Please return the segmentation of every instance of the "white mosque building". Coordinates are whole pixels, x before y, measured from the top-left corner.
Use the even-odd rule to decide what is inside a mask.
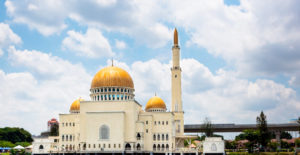
[[[184,135],[184,113],[182,108],[181,85],[180,48],[178,42],[178,34],[175,28],[174,35],[174,44],[172,48],[172,58],[173,65],[171,69],[172,98],[171,102],[171,110],[167,111],[166,103],[160,97],[154,96],[148,100],[145,108],[135,100],[135,92],[133,80],[127,71],[115,66],[109,66],[102,69],[95,75],[91,83],[90,94],[91,100],[87,101],[80,99],[75,100],[70,107],[70,113],[59,115],[59,136],[55,138],[56,144],[53,139],[52,152],[102,153],[111,152],[119,153],[126,152],[159,152],[163,153],[168,152],[181,152],[184,145],[184,139],[191,137]],[[36,143],[36,149],[33,149],[33,153],[38,153],[40,144]]]

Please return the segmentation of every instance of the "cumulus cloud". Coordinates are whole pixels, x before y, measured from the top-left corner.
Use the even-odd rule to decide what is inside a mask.
[[[241,0],[240,5],[233,5],[229,6],[224,4],[223,0],[211,1],[200,0],[196,1],[189,0],[185,1],[176,0],[171,3],[164,1],[112,1],[100,0],[69,3],[66,1],[47,1],[43,2],[29,1],[20,2],[12,0],[7,0],[5,3],[8,15],[12,17],[13,21],[26,24],[31,28],[36,29],[43,34],[48,35],[60,32],[66,27],[65,20],[70,19],[85,26],[97,27],[108,32],[117,32],[125,34],[133,38],[137,42],[152,48],[157,48],[166,45],[171,39],[171,29],[166,25],[174,25],[179,28],[183,28],[189,38],[187,45],[195,44],[202,48],[205,48],[212,55],[221,57],[228,63],[227,65],[237,69],[240,75],[248,77],[260,75],[271,77],[282,75],[291,78],[289,83],[293,86],[300,86],[299,78],[300,74],[297,69],[299,61],[299,55],[297,51],[300,40],[300,32],[299,9],[295,6],[299,6],[299,1],[293,0],[288,2],[267,0],[263,1],[255,0],[253,1]],[[267,60],[268,63],[263,63]]]
[[[183,59],[181,63],[182,65],[182,81],[183,103],[186,123],[200,123],[206,117],[210,117],[214,123],[255,123],[255,118],[262,109],[268,117],[269,122],[279,123],[280,122],[286,122],[291,118],[297,117],[297,113],[300,109],[300,103],[296,96],[296,91],[283,85],[270,80],[262,79],[251,81],[241,78],[238,73],[222,70],[213,73],[204,65],[194,59]],[[16,73],[6,73],[0,69],[0,97],[3,101],[0,105],[6,107],[6,111],[0,114],[1,118],[6,121],[1,122],[1,126],[19,126],[24,127],[36,134],[47,127],[45,123],[50,117],[58,117],[58,113],[66,113],[72,101],[80,96],[89,101],[89,88],[92,78],[80,64],[73,64],[58,57],[43,53],[39,51],[17,50],[12,46],[9,51],[9,58],[16,61],[11,63],[16,67],[26,67],[25,71]],[[127,70],[133,79],[135,87],[136,100],[145,107],[146,103],[155,93],[164,99],[169,110],[171,106],[171,73],[170,69],[171,63],[162,63],[156,59],[152,59],[147,61],[137,61],[129,65],[123,62],[114,60],[114,65]],[[34,120],[30,125],[25,121]],[[107,60],[108,65],[111,65],[111,61]],[[285,115],[278,115],[278,113],[285,113]],[[44,78],[37,78],[42,75]],[[42,61],[37,60],[41,57]]]
[[[121,49],[125,49],[127,46],[125,42],[120,40],[117,40],[116,38],[115,43],[116,48]]]
[[[46,54],[40,51],[17,50],[13,47],[10,47],[9,52],[9,59],[14,60],[15,61],[9,61],[17,68],[25,68],[23,72],[6,73],[2,70],[0,70],[0,97],[2,101],[0,106],[6,108],[0,115],[3,120],[0,124],[2,126],[16,126],[23,127],[31,131],[32,133],[37,134],[46,129],[46,121],[53,117],[57,118],[59,113],[67,113],[72,102],[76,99],[80,97],[85,99],[89,99],[89,89],[92,76],[88,74],[81,64],[74,64],[55,56],[50,55],[52,54]]]
[[[46,36],[48,36],[52,34],[56,34],[67,27],[67,26],[64,22],[64,21],[67,16],[69,5],[66,4],[61,1],[23,1],[21,2],[12,0],[8,0],[4,3],[7,9],[7,14],[12,18],[14,22],[18,23],[25,24],[31,29],[35,29],[42,34]]]
[[[63,48],[63,49],[68,50],[72,52],[75,52],[77,55],[89,57],[91,58],[108,57],[114,56],[114,54],[111,49],[111,47],[107,39],[102,34],[99,30],[93,28],[89,28],[86,32],[85,34],[71,30],[72,31],[68,31],[68,36],[64,39],[62,44]]]
[[[31,1],[26,1],[20,2],[13,0],[8,0],[4,3],[7,9],[7,14],[11,17],[14,22],[28,25],[29,28],[34,29],[46,36],[59,33],[67,27],[65,20],[70,19],[77,22],[81,25],[95,26],[105,30],[124,33],[134,38],[138,43],[145,44],[149,47],[161,47],[171,40],[170,31],[166,26],[159,21],[155,20],[158,15],[159,17],[162,10],[154,1],[129,1],[110,1],[102,0],[94,1],[88,0],[83,2],[81,1],[76,1],[71,3],[67,1],[47,1],[43,2]],[[152,15],[148,16],[150,12]]]
[[[268,117],[269,122],[277,123],[286,122],[291,118],[297,117],[297,113],[300,109],[300,102],[297,97],[296,91],[272,80],[258,79],[253,82],[239,76],[238,72],[227,71],[220,69],[214,74],[204,65],[194,59],[184,59],[181,61],[182,67],[182,82],[183,104],[185,112],[185,117],[186,123],[201,123],[205,117],[210,117],[214,123],[255,123],[255,119],[259,114],[262,109]],[[133,79],[135,86],[136,100],[144,106],[147,102],[156,92],[166,103],[169,110],[171,105],[171,73],[170,69],[171,63],[165,64],[155,59],[145,61],[137,61],[129,65],[116,61],[115,65],[123,68],[129,72]],[[285,113],[285,115],[278,115],[278,113]]]
[[[0,57],[3,53],[3,49],[5,49],[9,47],[9,45],[12,45],[19,44],[23,41],[21,39],[18,35],[14,33],[8,24],[0,23]]]
[[[221,1],[176,1],[170,4],[168,8],[171,12],[168,17],[169,21],[174,21],[175,25],[180,25],[189,33],[191,37],[187,44],[195,44],[202,48],[206,48],[210,54],[221,57],[227,62],[227,65],[232,66],[242,75],[246,77],[264,76],[271,77],[282,75],[292,77],[290,84],[294,86],[299,86],[299,73],[297,67],[299,64],[300,56],[298,51],[300,40],[300,24],[299,17],[300,13],[296,6],[300,5],[298,0],[293,0],[288,2],[278,1],[253,1],[241,0],[240,6],[227,6]]]

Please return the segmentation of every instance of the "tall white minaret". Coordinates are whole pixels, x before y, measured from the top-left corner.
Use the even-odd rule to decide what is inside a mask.
[[[175,27],[174,34],[174,44],[172,48],[172,62],[173,64],[171,69],[172,77],[172,81],[171,85],[172,89],[172,98],[171,103],[172,101],[172,107],[171,109],[175,116],[175,121],[176,135],[183,135],[184,133],[184,122],[182,105],[182,101],[181,84],[181,76],[180,57],[180,48],[178,42],[178,33],[176,28]]]

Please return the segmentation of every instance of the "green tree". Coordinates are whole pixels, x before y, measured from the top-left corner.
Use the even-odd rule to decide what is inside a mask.
[[[59,128],[58,124],[53,124],[50,129],[50,136],[58,136],[59,134]]]
[[[263,111],[261,111],[260,116],[259,115],[256,119],[257,126],[259,133],[258,143],[260,144],[263,150],[264,150],[270,140],[271,136],[270,132],[268,131],[267,122],[266,116],[264,115]]]
[[[245,140],[246,138],[246,136],[244,132],[241,133],[235,137],[236,142],[237,141],[241,140]]]
[[[248,147],[248,152],[251,153],[254,151],[254,147],[255,147],[258,141],[259,137],[259,131],[255,130],[254,130],[248,129],[250,130],[244,130],[243,132],[245,135],[246,140],[250,141],[247,143],[246,144],[247,149]]]
[[[236,149],[237,147],[237,142],[235,141],[225,141],[225,148],[228,149]]]
[[[0,128],[0,140],[9,141],[13,143],[20,142],[32,142],[33,140],[30,133],[22,128],[14,128],[6,127],[4,128]]]
[[[212,137],[213,135],[213,131],[212,124],[209,118],[207,116],[204,120],[204,124],[203,122],[202,128],[204,131],[206,137]]]
[[[32,144],[28,142],[18,142],[14,144],[16,145],[20,145],[24,147],[26,147]]]
[[[272,150],[271,151],[275,152],[279,145],[277,142],[272,142],[268,143],[268,147]]]
[[[285,149],[289,149],[291,147],[289,143],[286,142],[281,140],[281,148]]]
[[[300,133],[300,116],[297,121],[299,125],[299,135]]]
[[[296,139],[295,141],[295,145],[296,147],[300,147],[300,139]]]
[[[7,141],[0,141],[0,147],[13,147],[16,145],[12,143],[13,142]]]

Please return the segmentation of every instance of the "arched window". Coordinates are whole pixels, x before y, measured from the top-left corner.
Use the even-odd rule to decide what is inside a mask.
[[[102,125],[100,128],[100,132],[99,130],[100,134],[99,132],[100,138],[101,139],[109,139],[109,133],[110,135],[109,131],[109,127],[105,125]]]
[[[157,145],[157,150],[160,151],[160,144]]]
[[[162,144],[161,150],[164,151],[164,144]]]
[[[156,139],[156,135],[154,133],[153,138],[154,142]]]
[[[137,140],[140,140],[141,138],[141,137],[140,133],[137,133]]]
[[[168,142],[169,138],[168,134],[166,134],[166,135],[166,139]]]
[[[154,143],[153,147],[153,151],[156,151],[156,145]]]
[[[141,150],[141,146],[138,142],[137,146],[137,150]]]
[[[157,140],[160,140],[160,135],[158,133],[157,138]]]
[[[162,134],[162,140],[164,140],[164,134]]]
[[[62,135],[62,141],[64,141],[64,135]]]
[[[169,146],[170,145],[166,144],[166,150],[169,150]]]
[[[68,141],[68,135],[66,135],[66,141]]]
[[[70,141],[72,141],[72,135],[70,135]]]
[[[44,149],[43,145],[41,145],[40,144],[39,149]]]

